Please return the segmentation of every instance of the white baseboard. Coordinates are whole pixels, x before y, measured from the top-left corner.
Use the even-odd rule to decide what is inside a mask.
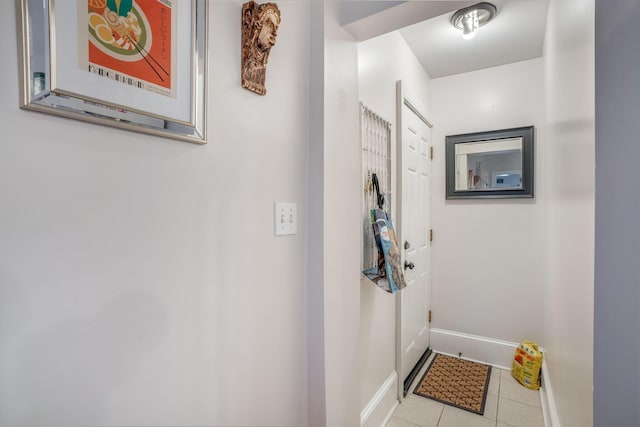
[[[387,415],[384,419],[380,427],[385,427],[389,421],[398,405],[399,405],[399,401],[396,399],[393,405]]]
[[[506,341],[441,329],[433,328],[430,331],[430,345],[434,352],[457,356],[462,352],[462,358],[491,365],[501,369],[511,369],[514,353],[518,343]]]
[[[398,376],[395,370],[380,387],[372,398],[362,411],[360,421],[362,427],[381,427],[385,425],[395,409],[398,403],[397,395],[398,385]]]
[[[560,425],[557,410],[553,396],[551,380],[546,362],[543,358],[542,371],[542,385],[540,392],[543,413],[544,423],[545,427],[560,427]]]

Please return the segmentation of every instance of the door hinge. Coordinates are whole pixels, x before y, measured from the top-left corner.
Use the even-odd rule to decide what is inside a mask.
[[[434,150],[432,145],[430,148],[430,159],[433,160],[434,156]]]
[[[432,242],[433,240],[433,229],[430,229],[429,234],[429,241]]]
[[[430,309],[428,312],[428,323],[431,323],[432,321],[432,312]]]

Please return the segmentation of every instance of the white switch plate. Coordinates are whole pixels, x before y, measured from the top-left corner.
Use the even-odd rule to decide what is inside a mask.
[[[293,235],[297,233],[297,203],[279,202],[274,202],[274,232],[276,236],[285,235]]]

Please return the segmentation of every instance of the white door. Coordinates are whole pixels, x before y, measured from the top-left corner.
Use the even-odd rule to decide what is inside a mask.
[[[398,329],[400,334],[398,355],[400,382],[404,382],[429,346],[429,330],[428,313],[430,306],[430,206],[431,166],[430,154],[431,140],[431,130],[425,116],[415,104],[410,101],[399,83],[398,89],[400,94],[398,101],[403,103],[399,119],[398,148],[399,153],[400,199],[398,205],[400,221],[399,245],[402,253],[402,261],[407,287],[400,292],[399,313],[400,325]]]

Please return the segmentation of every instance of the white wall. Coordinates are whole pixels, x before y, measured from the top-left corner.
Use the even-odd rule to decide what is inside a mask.
[[[544,184],[546,140],[544,126],[543,62],[542,58],[431,80],[431,108],[434,122],[433,135],[435,154],[433,165],[433,276],[432,297],[433,317],[432,328],[486,337],[509,342],[519,342],[525,339],[536,341],[543,345],[543,305],[547,265],[545,231],[546,188]],[[535,125],[535,199],[445,200],[445,136],[525,126]],[[491,349],[482,350],[482,343],[451,336],[447,334],[432,333],[433,349],[444,351],[503,365],[513,357],[511,348],[498,344],[498,354],[493,354]]]
[[[640,19],[640,3],[634,0],[612,2],[595,0],[595,89],[597,96],[595,116],[596,140],[595,154],[596,158],[595,253],[594,425],[600,427],[611,425],[640,425],[640,370],[628,368],[636,365],[640,351],[640,311],[638,307],[640,300],[640,271],[637,264],[640,247],[640,230],[637,213],[640,209],[640,193],[636,178],[637,160],[640,156],[640,146],[637,142],[637,119],[640,115],[640,87],[638,80],[640,57],[636,53],[640,34],[638,26],[632,24]]]
[[[547,257],[550,267],[545,300],[542,306],[545,310],[545,356],[550,375],[546,386],[551,386],[558,411],[559,420],[562,426],[583,426],[592,425],[593,348],[594,190],[594,8],[592,0],[554,0],[550,2],[544,51],[546,84],[547,144],[545,177],[548,197],[548,233],[549,239]]]
[[[0,426],[61,425],[301,425],[305,423],[306,381],[306,328],[304,269],[309,98],[309,2],[280,2],[283,20],[267,71],[268,96],[262,97],[240,88],[240,2],[214,1],[210,15],[212,52],[210,75],[209,145],[200,146],[19,110],[15,2],[9,2],[0,18],[0,93],[0,123],[3,130],[0,151]],[[297,236],[274,238],[272,228],[274,200],[297,201],[300,223]],[[355,288],[358,271],[352,274]]]
[[[324,3],[312,2],[310,8],[310,20],[309,24],[310,40],[310,91],[309,126],[309,155],[307,159],[307,240],[305,260],[307,311],[307,415],[306,426],[311,427],[321,427],[326,425],[326,400],[324,319],[325,315],[324,280],[324,123],[324,34]]]
[[[429,77],[402,37],[397,31],[358,44],[359,95],[362,102],[378,114],[392,123],[392,153],[396,153],[396,80],[403,80],[416,99],[427,106],[429,101]],[[376,393],[395,372],[395,315],[395,296],[386,293],[364,278],[360,286],[360,344],[361,348],[360,367],[360,408],[364,409],[371,401]],[[388,388],[384,390],[386,399],[382,399],[380,407],[371,413],[367,425],[380,425],[396,400],[397,394],[397,382],[387,383]],[[396,198],[394,193],[392,203],[395,217]],[[393,161],[393,177],[395,177],[396,165]],[[391,188],[396,188],[394,181]]]
[[[323,233],[324,285],[326,397],[326,426],[357,426],[359,422],[358,334],[360,309],[359,274],[361,217],[358,203],[360,192],[360,165],[361,157],[358,121],[357,45],[352,36],[340,27],[340,2],[324,2],[324,128],[324,193],[311,189],[308,197],[319,197],[323,194],[324,212]]]

